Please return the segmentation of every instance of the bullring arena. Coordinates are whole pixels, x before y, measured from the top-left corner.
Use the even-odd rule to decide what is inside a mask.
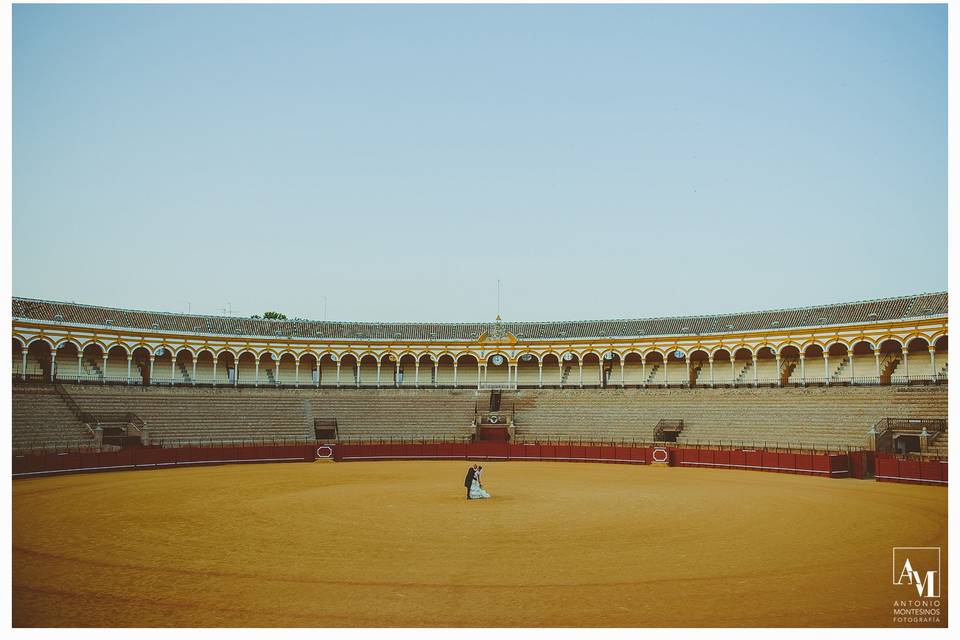
[[[818,307],[726,315],[601,322],[414,324],[277,321],[146,312],[13,298],[13,622],[22,626],[947,626],[947,294],[937,293]],[[891,551],[901,546],[941,548],[937,616],[897,614],[895,604],[917,592],[891,582]],[[462,475],[470,463],[481,463],[490,500],[466,501]]]

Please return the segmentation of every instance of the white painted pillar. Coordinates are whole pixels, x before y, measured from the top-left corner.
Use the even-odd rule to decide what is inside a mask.
[[[694,386],[691,384],[690,365],[689,357],[685,357],[686,379],[688,386]]]
[[[341,370],[341,361],[338,359],[336,362],[336,388],[340,388]]]
[[[192,360],[192,383],[194,387],[196,384],[196,377],[197,361],[197,357],[193,355]]]
[[[82,351],[77,354],[77,371],[76,382],[79,384],[82,370],[82,362],[83,356]],[[26,352],[24,355],[24,371],[26,371]],[[152,378],[152,356],[151,358],[151,380]]]
[[[909,376],[908,350],[906,345],[902,347],[902,351],[904,370],[904,375],[905,377]]]
[[[395,364],[394,371],[394,386],[398,389],[400,382],[399,374],[400,375],[399,357]]]
[[[736,371],[735,358],[734,354],[731,354],[731,382],[734,383],[736,382]]]
[[[381,369],[382,365],[381,361],[378,360],[377,365],[377,373],[376,382],[377,388],[380,388],[381,384]]]
[[[281,363],[279,359],[277,359],[275,367],[275,383],[277,387],[281,386],[280,371],[280,367]]]
[[[620,384],[621,388],[625,388],[625,361],[621,357],[620,362]]]
[[[439,358],[433,363],[433,384],[434,388],[439,387]]]
[[[454,361],[453,366],[453,387],[457,389],[458,383],[458,365],[456,361]]]
[[[935,346],[931,345],[928,348],[930,356],[931,366],[931,377],[935,382],[938,378],[938,372],[936,367],[935,350]]]
[[[255,387],[259,387],[259,370],[260,360],[258,356],[256,359],[255,357]]]
[[[28,348],[24,347],[22,350],[21,377],[22,381],[26,379],[26,375],[28,354]],[[82,353],[78,355],[78,364],[80,358],[82,358]],[[78,383],[79,381],[79,365],[78,367]]]
[[[824,376],[826,381],[826,385],[830,385],[829,364],[829,354],[826,352],[823,353],[824,369]]]
[[[480,362],[478,360],[478,380],[477,387],[478,391],[481,387],[481,384],[483,380],[481,373],[482,373],[482,366]]]
[[[579,387],[583,388],[583,367],[582,360],[578,360],[579,382]]]
[[[238,386],[239,382],[239,375],[240,371],[239,364],[239,356],[234,361],[234,387]]]
[[[563,378],[564,366],[562,356],[559,360],[560,378],[560,387],[562,390],[563,386]]]
[[[538,387],[542,389],[543,383],[543,366],[542,362],[539,362],[538,365]]]
[[[57,380],[57,376],[56,361],[57,353],[56,349],[51,349],[51,367],[50,371],[51,381],[55,382]]]
[[[603,388],[604,384],[604,370],[603,359],[602,356],[599,360],[599,383]]]
[[[295,362],[295,388],[299,388],[299,376],[300,362],[299,357]]]
[[[131,381],[132,363],[133,358],[132,354],[127,356],[127,385],[131,384],[132,380]]]
[[[361,364],[359,360],[356,363],[355,375],[356,381],[355,385],[358,390],[361,385]]]
[[[855,376],[854,365],[854,356],[852,348],[848,352],[849,363],[850,367],[850,374],[849,378],[850,380],[850,384],[853,385]]]
[[[779,353],[776,354],[776,375],[777,377],[776,382],[777,386],[782,386],[781,360],[781,357]]]
[[[171,367],[171,376],[170,385],[173,386],[176,378],[175,374],[176,368],[176,353],[171,353],[172,362]]]
[[[149,373],[150,381],[151,385],[154,384],[154,365],[155,357],[152,353],[149,358],[150,362]],[[79,373],[78,375],[78,382],[79,380]]]
[[[419,358],[415,363],[415,388],[419,388]]]
[[[758,360],[756,352],[754,353],[752,358],[754,385],[753,383],[754,388],[758,386],[758,369],[757,364]]]
[[[874,350],[875,361],[876,373],[876,377],[879,384],[880,377],[880,353],[878,348]]]
[[[664,386],[667,387],[669,386],[668,368],[667,364],[668,360],[668,356],[665,355],[663,358],[663,370],[664,374],[663,378]]]
[[[218,356],[214,356],[213,361],[212,386],[216,386],[217,382],[217,374]]]
[[[643,387],[646,387],[647,380],[646,375],[646,368],[645,357],[643,357],[642,360],[642,381]]]
[[[799,357],[800,362],[801,374],[801,383],[804,387],[806,383],[805,374],[805,355],[801,354]]]
[[[708,357],[709,369],[711,389],[715,385],[714,370],[714,361],[712,356]]]

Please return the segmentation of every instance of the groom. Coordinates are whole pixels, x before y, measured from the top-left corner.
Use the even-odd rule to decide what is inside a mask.
[[[472,483],[476,469],[475,465],[469,468],[466,476],[464,484],[466,488],[466,495],[467,499],[471,499],[470,495],[470,491]]]

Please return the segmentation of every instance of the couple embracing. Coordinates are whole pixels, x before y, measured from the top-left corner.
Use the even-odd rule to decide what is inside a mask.
[[[468,469],[464,484],[467,490],[467,499],[484,499],[492,497],[489,493],[483,489],[481,479],[482,467],[475,464]]]

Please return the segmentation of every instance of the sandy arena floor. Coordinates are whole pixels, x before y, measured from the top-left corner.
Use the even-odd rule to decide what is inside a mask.
[[[18,480],[13,485],[13,623],[20,626],[893,626],[893,601],[911,597],[910,588],[891,585],[891,546],[942,546],[946,572],[947,490],[942,488],[742,471],[542,462],[485,464],[485,484],[494,499],[466,502],[462,485],[465,462],[397,462],[246,465],[91,474]],[[944,575],[941,625],[946,623],[946,582]]]

